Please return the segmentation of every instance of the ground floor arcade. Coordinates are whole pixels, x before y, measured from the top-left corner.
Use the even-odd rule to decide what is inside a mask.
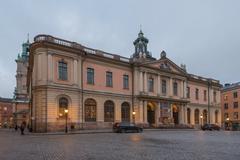
[[[138,99],[139,98],[134,99],[130,96],[126,95],[103,94],[99,92],[86,92],[82,94],[77,91],[69,90],[70,91],[55,89],[49,89],[47,93],[43,90],[39,90],[34,96],[31,111],[31,117],[29,117],[29,123],[35,132],[46,132],[60,130],[64,130],[67,122],[68,129],[86,129],[107,128],[111,128],[114,122],[132,122],[145,127],[178,126],[176,125],[195,126],[200,126],[200,125],[208,122],[208,110],[206,106],[199,106],[188,104],[187,102],[177,101],[160,100]],[[210,123],[221,122],[220,117],[220,109],[214,109],[210,108]],[[64,113],[67,108],[68,112]]]

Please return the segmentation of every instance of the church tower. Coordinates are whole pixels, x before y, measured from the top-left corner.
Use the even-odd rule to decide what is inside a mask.
[[[148,50],[147,47],[149,41],[145,36],[144,38],[144,34],[141,29],[139,33],[138,32],[138,36],[137,38],[133,43],[135,47],[135,52],[132,56],[132,57],[134,61],[139,60],[153,60],[156,58],[153,58],[151,54]]]
[[[22,122],[26,122],[24,123],[29,124],[29,111],[30,113],[29,104],[29,97],[27,91],[27,73],[29,62],[28,63],[29,57],[29,49],[30,45],[29,40],[28,38],[27,42],[23,43],[22,46],[22,50],[20,54],[18,54],[18,56],[16,60],[15,60],[17,64],[16,77],[16,85],[14,93],[13,104],[13,121],[14,125],[21,125]]]
[[[28,100],[26,83],[27,79],[27,72],[28,64],[29,54],[29,50],[30,44],[28,39],[27,42],[23,43],[22,46],[22,53],[18,55],[17,59],[15,60],[17,64],[16,82],[16,86],[14,94],[14,98],[17,100],[22,100],[26,101]]]

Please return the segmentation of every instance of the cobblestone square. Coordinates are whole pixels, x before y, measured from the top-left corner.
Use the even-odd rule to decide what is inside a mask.
[[[109,133],[87,134],[61,135],[26,135],[22,136],[18,133],[11,131],[0,131],[0,160],[98,160],[127,159],[132,160],[136,159],[153,160],[199,160],[235,160],[240,157],[240,132],[228,132],[222,131],[218,132],[189,131],[146,131],[143,133],[133,133],[123,134]]]

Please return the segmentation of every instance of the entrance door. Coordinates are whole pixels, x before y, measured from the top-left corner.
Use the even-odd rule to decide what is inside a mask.
[[[150,126],[154,124],[155,122],[155,112],[153,107],[149,106],[147,108],[147,119]]]
[[[173,112],[174,124],[179,124],[179,119],[178,112]]]
[[[175,105],[173,105],[172,110],[174,122],[174,124],[179,124],[179,116],[178,107]]]

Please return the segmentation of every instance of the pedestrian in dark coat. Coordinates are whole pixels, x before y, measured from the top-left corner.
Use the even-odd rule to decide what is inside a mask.
[[[18,126],[16,124],[15,126],[15,131],[17,131],[18,130]]]
[[[24,122],[23,121],[20,127],[21,133],[21,135],[25,135],[24,134],[25,127],[26,127]]]

